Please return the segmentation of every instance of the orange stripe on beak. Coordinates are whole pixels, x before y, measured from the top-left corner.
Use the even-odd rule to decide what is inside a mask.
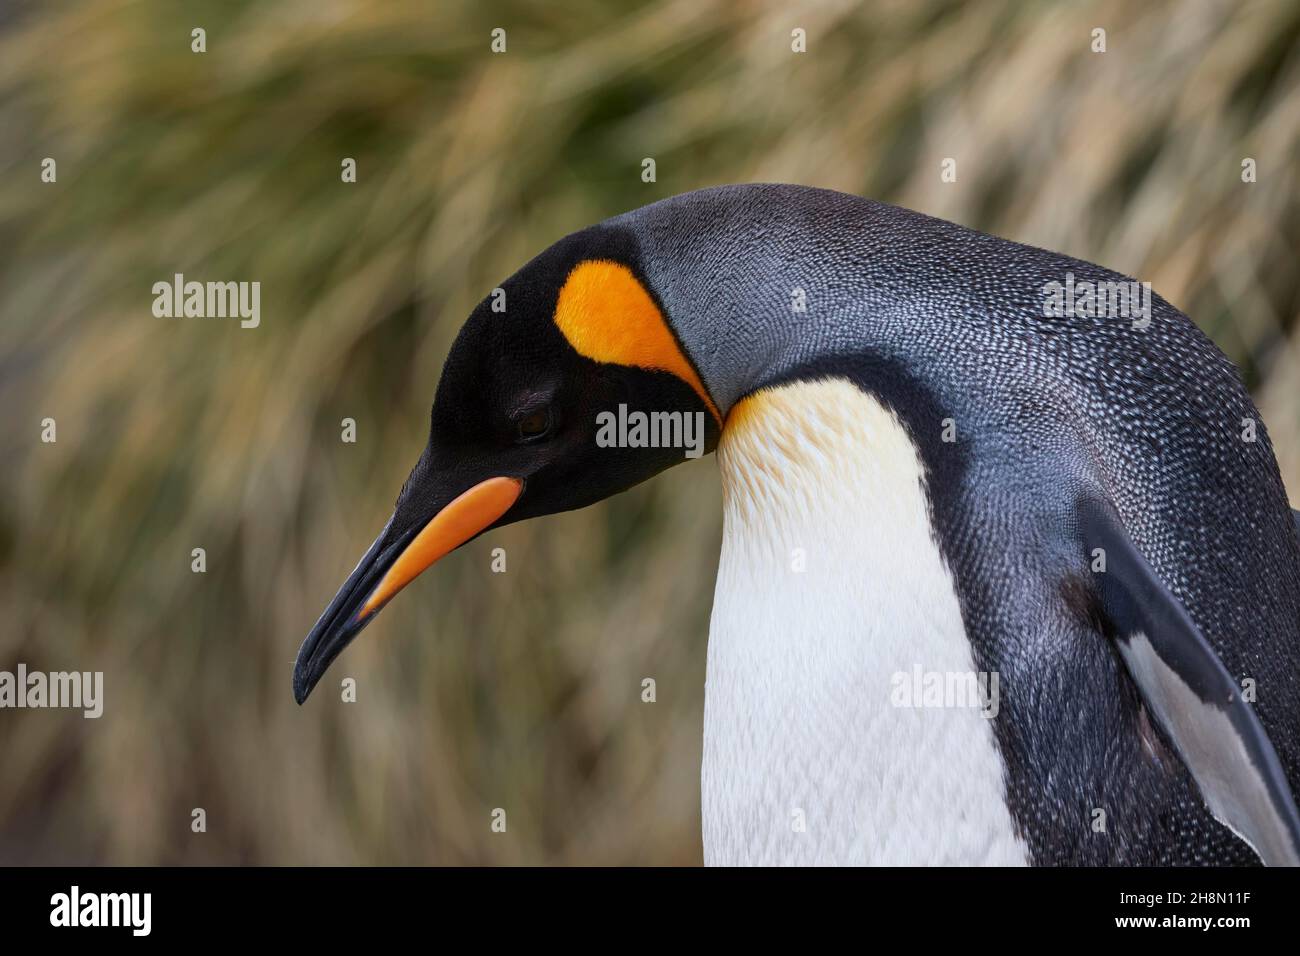
[[[457,497],[433,517],[401,554],[372,593],[358,614],[358,620],[372,614],[427,568],[495,522],[514,504],[522,491],[523,481],[514,478],[494,477],[474,486]]]

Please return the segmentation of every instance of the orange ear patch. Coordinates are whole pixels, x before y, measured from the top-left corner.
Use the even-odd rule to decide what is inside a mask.
[[[663,315],[647,291],[626,266],[608,260],[588,260],[580,263],[570,272],[559,294],[554,320],[570,344],[578,353],[594,361],[670,372],[692,387],[720,424],[721,416],[699,377],[676,340]]]

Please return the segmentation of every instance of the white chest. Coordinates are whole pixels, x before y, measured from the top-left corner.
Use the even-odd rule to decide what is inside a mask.
[[[967,692],[977,679],[950,574],[933,544],[919,461],[905,432],[890,412],[847,382],[799,383],[758,394],[733,410],[719,449],[724,491],[725,527],[708,647],[702,783],[705,863],[712,864],[1024,864],[1028,855],[1005,806],[1004,770],[988,717],[990,702]]]

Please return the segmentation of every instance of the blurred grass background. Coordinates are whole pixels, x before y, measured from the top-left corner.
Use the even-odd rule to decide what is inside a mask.
[[[0,863],[698,863],[698,793],[704,649],[721,518],[713,463],[693,462],[599,507],[504,529],[468,546],[417,582],[342,658],[304,709],[293,704],[289,674],[298,643],[382,524],[426,437],[429,405],[447,346],[470,308],[505,276],[564,233],[664,196],[725,181],[790,181],[856,192],[1088,259],[1142,279],[1197,320],[1243,369],[1272,434],[1294,502],[1300,491],[1300,183],[1300,3],[1276,2],[949,3],[938,0],[806,4],[670,0],[656,3],[188,2],[10,3],[0,28],[0,669],[104,670],[106,711],[98,722],[66,711],[0,711]],[[243,331],[234,320],[154,319],[151,286],[179,271],[191,279],[261,281],[262,327]],[[490,549],[507,548],[509,573],[489,574]],[[358,679],[358,703],[339,701],[341,677]],[[340,183],[341,158],[357,159],[359,182]],[[958,182],[940,182],[942,158],[958,158]],[[640,702],[641,678],[657,679],[658,703]],[[507,29],[507,53],[489,53],[492,28]],[[489,831],[493,807],[508,810],[507,834]],[[1258,160],[1258,183],[1240,182],[1242,158]],[[42,418],[57,420],[58,443],[39,442]],[[340,442],[342,418],[357,419],[358,443]],[[58,160],[57,184],[39,181],[45,156]],[[657,159],[658,182],[640,181],[641,158]],[[193,547],[207,549],[207,574],[190,572]],[[189,51],[193,27],[207,29],[207,53]],[[1108,30],[1106,54],[1090,52],[1092,28]],[[193,807],[207,810],[208,833],[190,832]],[[807,30],[808,53],[790,53],[794,27]]]

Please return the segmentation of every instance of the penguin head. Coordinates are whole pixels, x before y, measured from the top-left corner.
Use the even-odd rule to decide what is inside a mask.
[[[581,508],[629,488],[671,466],[716,448],[722,417],[658,298],[640,270],[634,237],[626,230],[598,225],[565,238],[529,262],[474,309],[451,348],[434,396],[428,442],[400,493],[391,518],[309,633],[299,652],[294,671],[294,697],[302,703],[332,661],[403,587],[443,556],[490,529],[527,518]]]

